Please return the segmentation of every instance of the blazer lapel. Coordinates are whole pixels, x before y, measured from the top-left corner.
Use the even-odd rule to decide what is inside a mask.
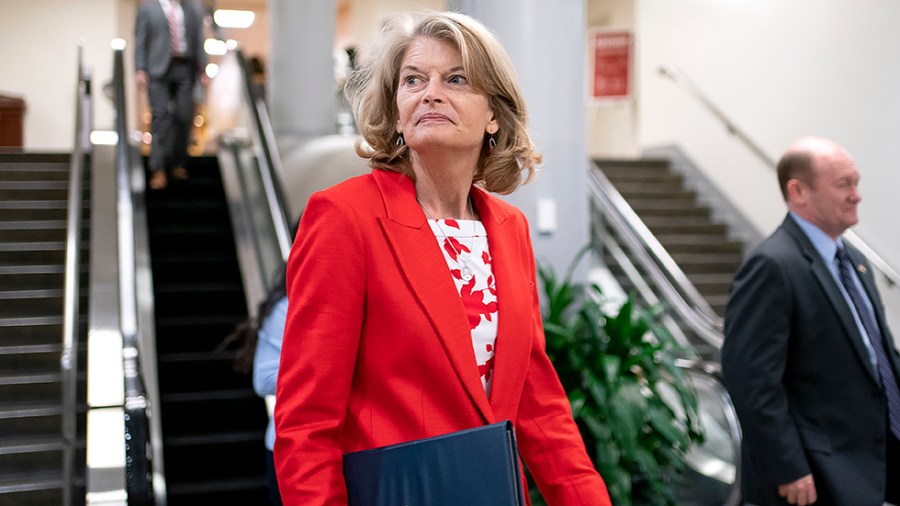
[[[385,207],[385,216],[378,219],[393,253],[400,267],[401,272],[431,323],[462,384],[484,419],[486,423],[494,423],[494,416],[479,376],[466,313],[439,247],[422,211],[415,199],[415,188],[413,182],[402,174],[376,169],[372,173],[381,191]]]
[[[532,295],[534,288],[531,283],[532,277],[523,277],[523,267],[533,265],[533,258],[524,258],[521,244],[525,238],[517,236],[514,224],[513,214],[499,205],[483,190],[474,187],[472,194],[473,200],[486,230],[492,262],[491,266],[497,290],[498,308],[498,334],[495,349],[494,377],[490,402],[495,414],[503,418],[513,417],[522,390],[531,348],[534,329],[532,310]]]
[[[806,236],[793,219],[787,217],[783,225],[798,244],[803,255],[809,261],[811,273],[825,293],[834,310],[838,320],[845,330],[845,334],[850,341],[859,359],[864,366],[872,380],[880,384],[878,373],[873,367],[870,361],[868,352],[857,327],[852,313],[831,272],[819,253],[815,249]]]
[[[896,355],[893,351],[895,349],[894,340],[887,323],[886,317],[883,310],[883,304],[879,295],[871,269],[862,253],[845,242],[845,246],[849,257],[851,261],[856,267],[858,276],[871,303],[873,308],[876,320],[882,335],[883,342],[893,363],[891,365],[900,379],[900,362],[897,362]]]

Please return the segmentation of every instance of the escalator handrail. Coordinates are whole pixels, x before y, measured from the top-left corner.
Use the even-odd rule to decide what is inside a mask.
[[[706,378],[715,388],[718,400],[722,407],[727,427],[732,443],[732,454],[734,458],[735,473],[734,482],[730,488],[728,497],[723,506],[737,506],[742,504],[741,489],[742,443],[742,430],[732,401],[715,367],[708,363],[690,365],[687,369],[690,374]]]
[[[590,171],[589,186],[596,202],[602,208],[605,217],[627,244],[643,268],[675,310],[699,337],[717,349],[721,347],[724,338],[722,332],[722,321],[713,311],[709,305],[668,253],[602,172],[596,164]]]
[[[289,216],[289,207],[282,184],[283,170],[266,104],[263,98],[256,93],[245,57],[239,48],[233,48],[240,69],[245,98],[248,102],[253,122],[251,130],[257,159],[260,163],[260,173],[269,213],[272,218],[279,250],[284,261],[287,261],[293,239],[290,232],[292,228]]]
[[[123,45],[114,48],[113,89],[115,112],[115,129],[117,136],[115,163],[116,185],[118,269],[119,275],[119,321],[122,338],[122,349],[124,380],[124,406],[127,444],[126,449],[126,491],[129,505],[153,504],[152,466],[147,452],[150,440],[149,415],[149,405],[142,378],[140,346],[141,336],[138,320],[138,312],[135,253],[135,211],[132,190],[132,148],[129,141],[125,98]]]
[[[82,241],[81,230],[85,158],[90,152],[90,144],[87,140],[91,127],[91,91],[90,78],[83,65],[83,44],[77,46],[77,81],[75,101],[75,132],[70,166],[67,204],[66,244],[62,348],[60,362],[63,407],[62,424],[63,456],[63,506],[74,505],[74,487],[77,432],[77,388],[79,313],[79,285]]]

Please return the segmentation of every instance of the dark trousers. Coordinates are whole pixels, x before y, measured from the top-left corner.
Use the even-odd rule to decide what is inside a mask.
[[[273,451],[266,449],[266,479],[270,504],[273,506],[282,506],[282,502],[278,486],[274,463],[274,456]]]
[[[165,75],[160,78],[150,78],[148,87],[149,103],[152,115],[151,124],[152,145],[149,160],[149,168],[153,171],[176,167],[184,167],[187,157],[187,150],[194,113],[193,90],[195,79],[194,65],[189,59],[173,58]]]
[[[888,434],[887,440],[887,459],[886,472],[887,482],[885,500],[890,503],[900,506],[900,441],[891,434]]]

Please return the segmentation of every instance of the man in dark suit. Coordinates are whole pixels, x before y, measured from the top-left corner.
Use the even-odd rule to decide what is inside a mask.
[[[897,384],[900,377],[900,361],[870,269],[863,255],[840,238],[844,231],[857,223],[859,173],[848,152],[832,141],[808,136],[793,144],[778,163],[778,178],[789,212],[782,225],[749,256],[735,277],[725,316],[725,341],[722,350],[723,373],[743,429],[742,487],[746,503],[760,505],[794,504],[803,505],[881,506],[885,501],[900,503],[900,442],[900,395]]]
[[[198,79],[204,86],[207,81],[205,74],[207,59],[203,47],[203,16],[200,7],[192,0],[145,0],[138,6],[135,28],[135,57],[136,79],[139,88],[147,90],[152,117],[151,124],[152,145],[149,161],[151,173],[149,185],[153,189],[161,189],[167,185],[166,168],[175,179],[186,179],[188,175],[184,167],[187,157],[187,150],[194,113],[193,88]]]

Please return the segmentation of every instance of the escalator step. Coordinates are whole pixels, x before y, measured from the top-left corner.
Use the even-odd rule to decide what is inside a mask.
[[[268,416],[264,401],[249,388],[200,392],[162,393],[162,419],[163,431],[167,438],[187,438],[200,437],[204,435],[221,435],[233,432],[256,432],[262,439],[268,422]]]
[[[167,353],[159,357],[160,384],[161,389],[172,394],[196,392],[213,391],[224,389],[245,389],[247,385],[247,376],[234,371],[235,351],[221,351],[219,352]]]

